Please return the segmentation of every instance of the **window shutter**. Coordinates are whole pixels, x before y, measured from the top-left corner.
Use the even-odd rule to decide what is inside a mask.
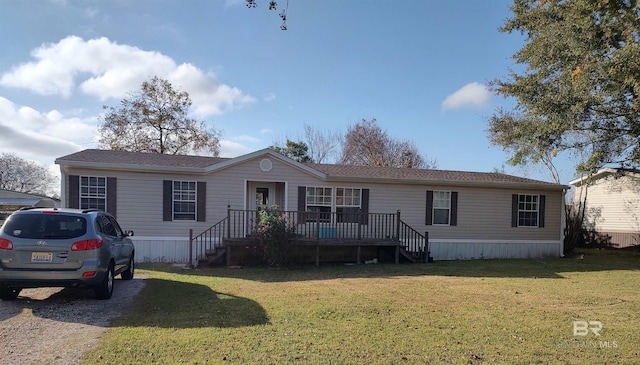
[[[450,226],[456,226],[457,224],[457,208],[458,196],[458,192],[451,192],[451,200],[450,205],[451,203],[450,220]]]
[[[106,210],[115,217],[117,218],[117,178],[111,177],[107,177],[106,181],[107,185],[107,193]]]
[[[306,211],[306,186],[298,186],[298,200],[297,209],[299,213],[299,221],[302,223],[306,223],[306,215],[307,214],[301,213]]]
[[[172,205],[173,199],[172,200],[173,190],[173,182],[170,180],[163,180],[163,221],[173,221],[173,209]]]
[[[80,204],[79,191],[79,175],[69,175],[68,180],[69,188],[67,202],[67,206],[70,208],[79,208]]]
[[[361,192],[361,211],[363,219],[362,224],[368,225],[369,201],[369,197],[370,189],[362,189]]]
[[[517,227],[518,225],[518,194],[513,194],[512,197],[512,207],[511,222],[511,226],[513,227]]]
[[[539,208],[538,227],[544,227],[545,225],[545,195],[540,195],[539,198]]]
[[[197,182],[197,194],[196,218],[198,222],[206,222],[206,182]]]
[[[426,213],[425,224],[428,225],[432,225],[433,221],[433,192],[432,190],[428,190],[426,196]]]

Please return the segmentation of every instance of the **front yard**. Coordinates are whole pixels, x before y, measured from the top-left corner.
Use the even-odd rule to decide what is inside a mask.
[[[138,271],[148,276],[147,284],[132,306],[103,335],[98,347],[85,355],[84,364],[275,364],[290,363],[313,364],[552,364],[636,364],[640,358],[640,254],[605,251],[584,251],[584,257],[538,260],[491,260],[436,262],[432,264],[329,266],[276,269],[257,268],[189,270],[167,265],[139,266]],[[117,287],[112,300],[117,300]]]

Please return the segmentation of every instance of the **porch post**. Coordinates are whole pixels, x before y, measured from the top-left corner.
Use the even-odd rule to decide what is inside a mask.
[[[316,245],[316,266],[319,266],[320,262],[320,245]]]
[[[230,205],[228,205],[227,208],[227,233],[226,238],[230,238],[231,236],[231,228],[230,211]]]
[[[400,227],[401,215],[401,211],[397,209],[396,229],[396,234],[395,236],[398,241],[400,240]]]
[[[359,244],[357,247],[357,258],[356,265],[359,265],[361,261],[361,247]]]
[[[192,269],[194,267],[193,262],[192,248],[193,244],[193,230],[191,227],[189,230],[189,245],[188,250],[189,254],[189,265]]]

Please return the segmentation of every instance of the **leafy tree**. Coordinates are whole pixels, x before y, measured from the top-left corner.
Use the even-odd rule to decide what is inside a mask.
[[[381,129],[375,118],[370,120],[364,120],[348,128],[342,150],[341,163],[348,165],[357,165],[378,166],[412,168],[435,168],[437,163],[433,160],[427,160],[421,155],[413,142],[397,140],[388,136],[387,132]]]
[[[5,153],[0,155],[0,189],[49,196],[57,196],[57,190],[56,185],[60,183],[56,176],[45,166],[32,161],[25,160],[13,154]]]
[[[130,94],[128,98],[123,99],[119,108],[103,106],[107,113],[101,117],[102,123],[99,130],[100,134],[99,145],[105,149],[158,153],[165,154],[183,154],[205,150],[215,157],[219,152],[219,131],[207,127],[204,121],[198,121],[189,117],[188,113],[192,102],[187,92],[175,90],[169,81],[155,77],[142,83],[141,91]]]
[[[308,146],[303,142],[295,142],[287,139],[285,147],[282,147],[274,145],[270,146],[269,148],[275,151],[293,159],[299,162],[305,163],[308,162],[313,162],[308,154]]]
[[[615,0],[603,1],[581,0],[515,0],[512,9],[513,15],[499,31],[508,33],[519,32],[527,37],[526,44],[513,56],[521,71],[511,71],[509,77],[492,82],[493,89],[502,96],[515,99],[517,105],[511,110],[500,109],[489,120],[489,137],[493,143],[501,146],[511,154],[509,162],[513,164],[542,163],[548,166],[549,160],[561,153],[586,153],[586,158],[577,166],[578,172],[590,172],[610,163],[629,168],[638,167],[640,162],[640,6],[637,0]]]

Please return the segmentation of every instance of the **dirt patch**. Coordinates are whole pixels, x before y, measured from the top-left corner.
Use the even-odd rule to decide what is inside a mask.
[[[42,364],[54,364],[59,365],[78,364],[84,352],[95,347],[99,337],[113,319],[120,315],[121,311],[128,306],[144,286],[144,278],[137,277],[132,280],[116,280],[111,300],[95,300],[91,290],[66,288],[43,288],[22,290],[18,299],[11,301],[0,301],[0,365],[17,364],[21,365]]]

